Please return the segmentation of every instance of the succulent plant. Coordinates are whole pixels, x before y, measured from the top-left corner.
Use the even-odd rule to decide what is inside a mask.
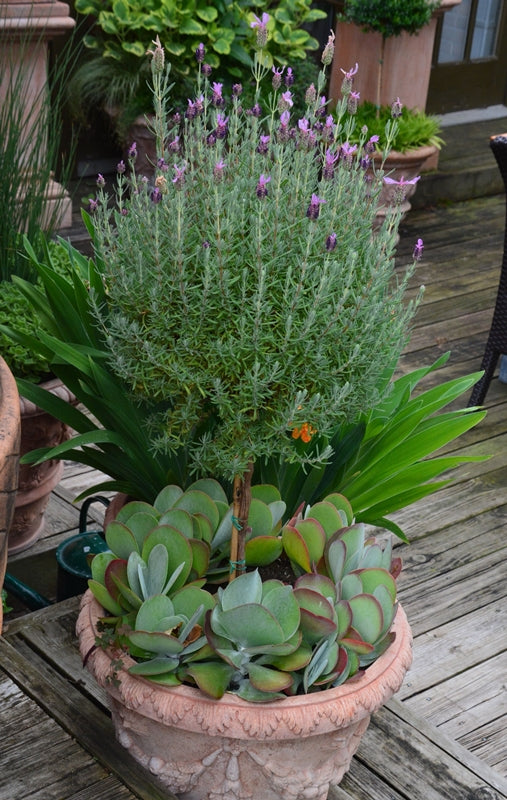
[[[136,659],[129,672],[163,685],[193,684],[215,699],[230,691],[251,702],[263,702],[338,685],[375,660],[391,642],[390,630],[396,611],[396,577],[402,567],[399,559],[393,558],[390,540],[381,546],[362,524],[353,524],[351,508],[345,497],[334,493],[304,511],[300,508],[282,529],[280,521],[286,507],[272,486],[255,486],[248,522],[246,560],[266,566],[284,550],[293,568],[293,583],[284,583],[278,579],[262,579],[258,568],[244,573],[214,592],[213,582],[227,580],[229,568],[224,556],[229,544],[232,514],[224,488],[214,480],[202,479],[184,491],[173,484],[162,489],[153,506],[137,500],[126,504],[106,529],[106,541],[111,551],[94,556],[89,587],[108,615],[103,618],[106,644],[112,640]]]

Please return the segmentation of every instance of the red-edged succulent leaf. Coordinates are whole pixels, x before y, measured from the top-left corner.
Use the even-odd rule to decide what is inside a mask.
[[[249,678],[251,683],[257,690],[267,692],[281,692],[290,687],[292,683],[292,678],[290,674],[285,672],[271,669],[254,663],[250,663],[249,668]]]
[[[127,561],[123,559],[116,559],[107,566],[104,577],[106,589],[114,600],[119,603],[121,600],[121,595],[118,586],[118,582],[128,586],[127,565]]]
[[[228,664],[219,662],[211,662],[203,663],[195,662],[186,670],[186,674],[193,679],[200,690],[212,697],[219,700],[224,694],[228,687],[232,677],[235,671],[233,667]]]

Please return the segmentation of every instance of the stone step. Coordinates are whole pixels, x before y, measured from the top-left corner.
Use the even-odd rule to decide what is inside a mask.
[[[412,200],[412,208],[422,208],[426,206],[465,200],[502,193],[504,188],[497,164],[489,145],[490,137],[507,131],[507,109],[504,105],[490,108],[444,115],[442,119],[442,137],[445,143],[440,153],[437,169],[427,173],[422,176]]]

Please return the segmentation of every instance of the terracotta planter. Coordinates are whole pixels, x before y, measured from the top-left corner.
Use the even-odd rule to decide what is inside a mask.
[[[383,58],[383,78],[380,100],[381,105],[390,105],[397,96],[406,107],[425,110],[427,98],[436,30],[438,17],[460,3],[462,0],[442,0],[440,6],[434,13],[430,22],[414,35],[403,32],[398,36],[387,38]],[[350,23],[338,22],[336,26],[335,56],[330,78],[330,97],[336,101],[340,96],[343,77],[341,69],[348,70],[359,64],[359,71],[354,80],[354,90],[360,92],[362,101],[377,102],[377,81],[378,69],[382,54],[382,37],[380,33],[363,32],[360,27]]]
[[[44,514],[52,491],[60,481],[64,466],[62,461],[53,460],[37,465],[21,465],[19,471],[19,480],[14,517],[9,535],[9,553],[17,553],[31,546],[41,534],[44,526]],[[39,447],[56,446],[70,437],[70,432],[67,426],[24,398],[20,398],[21,416],[21,455]],[[68,402],[76,400],[57,378],[41,384],[42,388],[50,391]]]
[[[0,356],[0,591],[3,585],[7,560],[7,539],[13,515],[18,475],[19,452],[20,446],[20,422],[19,399],[15,381],[5,361]],[[3,616],[2,603],[0,601],[0,634],[2,630]]]
[[[84,595],[77,625],[81,652],[87,667],[108,694],[117,737],[137,760],[183,800],[237,800],[244,798],[307,800],[326,800],[330,784],[338,784],[347,769],[373,714],[399,689],[412,660],[411,633],[404,611],[399,607],[394,626],[395,640],[385,653],[359,678],[334,689],[265,704],[248,703],[233,695],[225,695],[219,702],[208,698],[196,689],[182,686],[176,688],[158,687],[113,666],[111,653],[95,647],[98,620],[105,612],[88,590]],[[124,657],[125,668],[134,662]]]

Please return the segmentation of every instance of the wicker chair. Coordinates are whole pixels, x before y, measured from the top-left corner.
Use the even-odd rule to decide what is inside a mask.
[[[507,353],[507,215],[504,238],[504,250],[499,283],[495,306],[491,325],[482,362],[481,368],[484,372],[483,376],[474,386],[468,405],[472,406],[481,405],[484,400],[500,356]],[[497,161],[507,194],[507,133],[491,137],[490,146]]]

